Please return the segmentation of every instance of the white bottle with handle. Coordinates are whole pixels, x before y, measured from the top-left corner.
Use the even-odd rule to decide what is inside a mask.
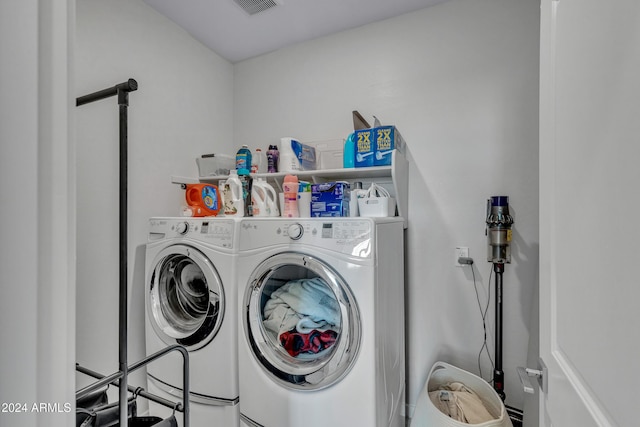
[[[240,217],[244,216],[244,201],[242,195],[244,191],[236,170],[231,170],[228,178],[225,182],[222,194],[223,202],[223,210],[225,216],[231,216]]]
[[[253,216],[260,217],[270,216],[270,211],[268,205],[268,197],[266,188],[264,186],[265,182],[260,178],[258,178],[253,182],[252,193],[252,197],[251,197],[253,209]]]
[[[268,212],[269,210],[269,216],[276,217],[281,216],[278,207],[278,195],[273,186],[265,181],[264,180],[261,184],[266,191],[267,197],[267,202],[266,200],[267,207]]]

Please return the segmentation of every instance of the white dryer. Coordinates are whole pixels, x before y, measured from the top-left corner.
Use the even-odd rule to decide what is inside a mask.
[[[238,343],[241,405],[241,426],[311,427],[340,426],[395,427],[404,426],[405,351],[404,330],[404,251],[402,218],[272,218],[258,219],[244,218],[240,227],[238,267],[240,334]]]
[[[170,345],[180,344],[189,351],[190,425],[197,427],[231,427],[239,425],[239,397],[237,347],[237,310],[236,263],[238,243],[237,228],[240,222],[234,219],[206,218],[150,218],[146,253],[145,303],[146,311],[146,353],[150,355]],[[181,402],[183,384],[182,357],[177,353],[171,353],[147,365],[148,391],[174,401]],[[169,415],[172,410],[150,402],[150,414]]]

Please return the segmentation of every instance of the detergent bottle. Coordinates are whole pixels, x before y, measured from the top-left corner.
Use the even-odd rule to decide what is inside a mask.
[[[236,155],[236,169],[238,175],[247,175],[251,172],[252,156],[251,151],[249,150],[247,145],[243,145],[238,151]]]
[[[298,194],[298,190],[299,184],[297,176],[293,175],[288,175],[284,177],[283,186],[284,201],[283,212],[283,217],[299,217],[298,204],[297,198]]]
[[[270,212],[268,208],[268,198],[267,191],[263,184],[267,184],[261,178],[257,178],[253,183],[252,192],[252,210],[253,216],[270,216]]]
[[[267,173],[274,173],[278,172],[279,151],[277,145],[269,145],[267,153],[267,160],[268,164]]]
[[[228,178],[224,184],[224,188],[222,192],[223,204],[223,211],[225,216],[233,216],[240,217],[244,216],[244,207],[243,188],[236,170],[231,170]]]
[[[347,138],[344,143],[343,156],[343,168],[353,168],[355,163],[355,134],[351,133]]]
[[[216,185],[210,184],[187,184],[185,194],[185,198],[190,210],[190,216],[198,217],[209,216],[216,216],[220,210],[222,205],[220,194]]]
[[[261,184],[266,191],[267,197],[266,203],[268,212],[269,212],[269,216],[276,217],[281,216],[278,207],[278,197],[276,192],[272,185],[271,185],[265,181]]]
[[[253,182],[253,178],[248,174],[239,176],[242,188],[242,193],[244,211],[243,215],[246,217],[253,216],[252,193]]]
[[[251,172],[252,174],[259,173],[267,173],[267,164],[268,162],[266,154],[259,148],[256,149],[252,157]]]

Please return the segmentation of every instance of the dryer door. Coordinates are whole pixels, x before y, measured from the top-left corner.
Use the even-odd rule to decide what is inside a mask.
[[[156,256],[147,290],[147,315],[157,335],[168,345],[179,344],[191,350],[199,349],[209,343],[216,335],[223,321],[225,302],[223,285],[214,264],[201,252],[193,247],[179,244],[167,247]]]
[[[288,388],[299,390],[317,390],[330,386],[344,378],[352,367],[359,351],[361,332],[360,316],[355,298],[348,285],[335,270],[317,258],[303,253],[285,252],[268,258],[258,266],[250,277],[243,303],[244,330],[253,355],[268,375],[276,382]]]

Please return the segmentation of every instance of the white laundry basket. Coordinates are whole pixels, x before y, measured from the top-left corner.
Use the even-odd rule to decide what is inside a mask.
[[[482,378],[444,362],[436,362],[430,371],[427,381],[418,399],[410,427],[462,427],[466,426],[487,427],[513,427],[502,401],[494,389]],[[490,414],[497,419],[477,424],[469,424],[452,419],[442,412],[434,405],[429,397],[429,393],[450,382],[460,382],[477,394]]]

